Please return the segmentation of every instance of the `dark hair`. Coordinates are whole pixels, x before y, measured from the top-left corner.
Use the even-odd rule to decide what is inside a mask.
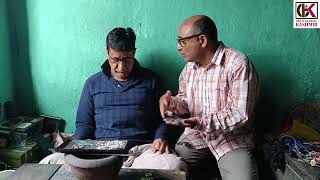
[[[195,34],[206,34],[212,42],[217,43],[218,41],[217,33],[217,29],[215,24],[211,18],[207,16],[203,15],[200,15],[200,18],[194,22],[193,26],[193,30]]]
[[[125,28],[127,29],[119,27],[115,28],[111,31],[108,34],[106,38],[106,44],[107,48],[111,48],[117,51],[130,51],[135,50],[135,43],[136,37],[134,31],[130,28]]]

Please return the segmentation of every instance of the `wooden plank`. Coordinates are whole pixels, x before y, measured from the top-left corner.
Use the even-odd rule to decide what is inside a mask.
[[[68,165],[65,164],[60,167],[62,168],[59,168],[57,172],[54,174],[50,180],[77,180],[77,178],[71,174],[70,170]]]
[[[19,167],[13,175],[12,178],[14,180],[47,180],[51,178],[55,172],[59,169],[61,165],[53,164],[41,164],[29,163],[25,163],[27,164],[23,164],[20,168]]]
[[[186,180],[186,173],[183,171],[175,170],[171,170],[151,169],[138,169],[126,168],[122,168],[119,173],[119,180],[132,180],[151,179],[160,179],[179,180]]]
[[[182,171],[176,170],[165,170],[145,169],[140,169],[122,168],[119,173],[119,175],[118,179],[121,180],[131,180],[152,179],[161,179],[180,180],[186,180],[186,173]],[[68,165],[62,165],[59,169],[53,176],[50,180],[75,180],[78,179],[74,176],[72,174],[67,166]]]

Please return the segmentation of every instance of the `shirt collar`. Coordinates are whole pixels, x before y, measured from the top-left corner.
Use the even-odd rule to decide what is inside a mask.
[[[219,45],[211,61],[208,65],[206,69],[207,69],[213,66],[214,65],[221,65],[223,58],[225,50],[225,47],[222,41],[219,41],[218,43]],[[194,68],[199,68],[200,66],[200,64],[198,63],[194,63]]]
[[[216,65],[221,65],[225,50],[225,46],[224,46],[223,42],[219,41],[221,42],[217,42],[219,43],[219,46],[216,51],[215,54],[212,59],[211,62],[212,63]]]

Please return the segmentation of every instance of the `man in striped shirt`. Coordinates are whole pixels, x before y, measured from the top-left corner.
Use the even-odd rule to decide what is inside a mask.
[[[189,171],[191,179],[209,179],[210,177],[204,172],[211,172],[218,167],[222,179],[257,179],[258,174],[257,167],[252,154],[253,142],[253,137],[252,119],[255,102],[259,91],[259,85],[258,78],[253,65],[244,54],[234,49],[225,47],[223,43],[218,41],[216,27],[213,21],[207,16],[200,15],[198,16],[193,16],[184,21],[180,27],[178,34],[178,44],[177,48],[187,63],[180,75],[179,80],[179,91],[176,96],[172,96],[169,90],[160,98],[160,108],[161,114],[167,124],[185,127],[184,131],[175,147],[176,152],[185,160],[189,167]],[[169,117],[169,119],[167,114],[182,115],[189,114],[191,117],[178,122]]]

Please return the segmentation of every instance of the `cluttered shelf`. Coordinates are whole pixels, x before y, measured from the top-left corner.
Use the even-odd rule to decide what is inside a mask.
[[[52,134],[58,131],[63,128],[63,120],[60,118],[49,116],[43,115],[31,117],[29,116],[16,116],[7,118],[3,121],[0,122],[0,162],[5,165],[1,167],[1,170],[11,169],[15,169],[21,166],[22,164],[30,162],[39,162],[39,160],[51,153],[48,149],[53,147],[52,142]]]

